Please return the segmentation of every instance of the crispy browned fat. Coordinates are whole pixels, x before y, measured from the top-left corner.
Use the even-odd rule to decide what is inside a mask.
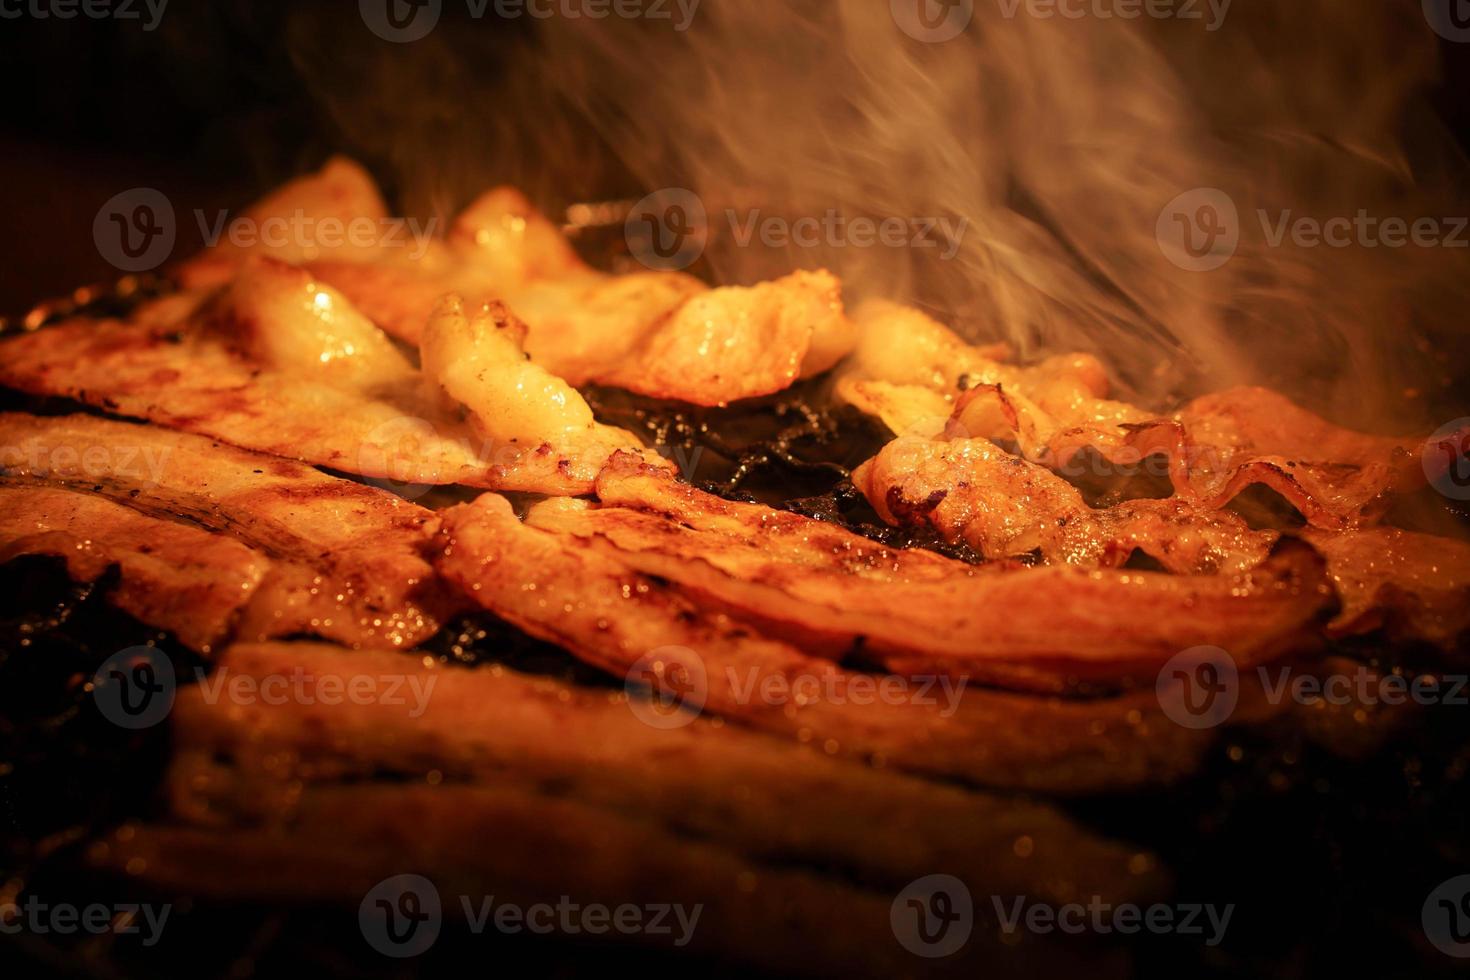
[[[976,784],[1064,793],[1083,793],[1167,781],[1193,770],[1215,733],[1180,728],[1165,718],[1152,691],[1081,702],[993,691],[932,676],[921,697],[892,700],[871,697],[872,677],[845,669],[786,640],[768,637],[753,623],[703,599],[700,592],[637,569],[619,552],[572,533],[548,531],[521,523],[503,497],[489,494],[443,512],[446,542],[438,568],[472,600],[533,635],[555,642],[585,661],[619,676],[661,662],[673,661],[703,675],[704,709],[738,722],[821,745],[825,751],[877,760],[898,768],[961,779]],[[753,694],[769,684],[785,691],[814,683],[832,695],[770,699]],[[947,563],[930,553],[898,553],[898,564],[942,574]],[[691,565],[705,561],[690,553]]]
[[[226,635],[252,640],[301,633],[369,647],[411,646],[437,631],[445,608],[427,558],[439,521],[433,513],[392,494],[323,473],[302,463],[246,452],[199,436],[85,415],[50,417],[0,414],[0,484],[15,507],[0,525],[5,553],[65,553],[72,574],[89,578],[116,561],[122,577],[116,602],[145,622],[175,632],[182,641],[205,651]]]
[[[1319,557],[1300,543],[1283,545],[1269,561],[1240,574],[1200,576],[1066,566],[1027,568],[998,564],[976,567],[923,552],[892,550],[829,524],[763,506],[725,501],[668,478],[620,455],[598,476],[599,507],[541,507],[530,512],[530,523],[580,537],[643,573],[675,581],[717,608],[732,609],[771,632],[833,656],[862,655],[899,671],[919,669],[1044,689],[1063,689],[1073,680],[1115,681],[1153,676],[1164,662],[1183,649],[1200,645],[1222,646],[1244,665],[1312,646],[1317,625],[1335,603]]]

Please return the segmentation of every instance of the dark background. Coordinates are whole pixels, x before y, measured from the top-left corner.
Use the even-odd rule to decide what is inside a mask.
[[[370,34],[350,0],[329,4],[172,0],[155,31],[143,31],[141,20],[0,18],[0,81],[7,96],[0,118],[0,207],[10,239],[0,276],[0,315],[21,313],[33,303],[116,275],[91,243],[91,223],[103,201],[135,185],[156,187],[168,194],[180,214],[177,256],[189,252],[198,236],[188,211],[240,207],[283,179],[316,165],[332,151],[356,156],[389,183],[398,171],[383,156],[445,161],[456,148],[473,147],[489,178],[521,185],[539,204],[554,209],[577,200],[643,192],[619,166],[615,154],[549,92],[550,86],[529,85],[547,101],[529,106],[521,86],[501,85],[515,50],[537,42],[537,20],[469,19],[463,3],[448,2],[431,42],[394,45]],[[1426,95],[1464,148],[1470,144],[1470,45],[1442,41],[1440,83]],[[346,92],[369,107],[368,118],[345,119],[334,109]],[[546,129],[562,129],[563,160],[545,161]]]

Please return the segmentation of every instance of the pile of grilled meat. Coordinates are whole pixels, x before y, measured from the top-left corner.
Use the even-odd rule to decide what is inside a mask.
[[[679,955],[801,973],[905,975],[967,962],[1001,974],[1125,968],[1114,952],[1002,929],[987,896],[1145,904],[1176,894],[1172,863],[1087,801],[1155,798],[1251,739],[1344,761],[1371,758],[1417,721],[1414,707],[1271,698],[1263,666],[1320,677],[1401,650],[1417,665],[1454,663],[1470,621],[1470,544],[1389,523],[1399,502],[1428,493],[1456,461],[1457,440],[1372,436],[1342,429],[1263,388],[1223,390],[1164,414],[1110,398],[1107,370],[1087,354],[1016,365],[1002,345],[974,346],[919,310],[876,301],[845,310],[835,277],[811,270],[751,286],[712,288],[679,271],[597,272],[514,190],[483,195],[426,248],[217,246],[171,271],[175,287],[114,317],[78,315],[0,342],[0,379],[16,409],[0,416],[0,555],[15,586],[5,614],[7,699],[45,698],[31,664],[75,620],[102,617],[65,665],[72,689],[124,647],[123,679],[151,647],[178,682],[155,757],[71,753],[152,772],[120,808],[38,819],[27,851],[188,901],[350,909],[385,878],[422,874],[445,896],[491,894],[519,902],[674,903],[703,910]],[[896,895],[931,873],[965,882],[978,920],[966,948],[939,962],[914,956],[891,926]],[[369,176],[336,159],[258,203],[248,214],[384,219],[388,211]],[[1190,725],[1164,683],[1228,671],[1234,688],[1229,716]],[[1078,476],[1098,470],[1154,475],[1100,495]],[[138,733],[95,723],[85,738],[137,747]],[[31,733],[19,766],[60,766]],[[610,933],[598,940],[671,947],[666,936]],[[17,899],[36,882],[17,874],[2,897]]]

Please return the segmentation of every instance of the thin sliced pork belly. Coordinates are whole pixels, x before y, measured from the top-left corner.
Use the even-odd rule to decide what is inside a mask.
[[[1214,734],[1179,728],[1162,714],[1153,691],[1115,698],[1078,702],[986,691],[971,685],[960,689],[955,710],[947,713],[943,682],[929,682],[926,704],[918,698],[898,703],[848,693],[874,681],[784,642],[763,636],[754,626],[699,601],[695,593],[636,570],[616,552],[572,534],[552,533],[522,524],[502,497],[489,494],[443,512],[446,542],[438,568],[472,600],[533,635],[561,645],[581,659],[621,677],[645,664],[649,653],[674,646],[695,652],[706,677],[704,709],[747,725],[821,744],[830,752],[883,760],[896,768],[963,779],[975,784],[1066,793],[1081,793],[1169,781],[1192,770]],[[787,689],[806,678],[835,689],[836,695],[771,703],[749,693],[768,683]],[[911,565],[919,576],[945,559],[926,554],[900,554],[887,564]]]
[[[1137,548],[1176,573],[1241,572],[1260,565],[1281,535],[1273,530],[1251,530],[1239,516],[1224,510],[1200,510],[1177,498],[1127,501],[1099,511],[1086,506],[1077,490],[1050,471],[1017,458],[982,439],[935,441],[910,437],[896,440],[855,471],[852,479],[884,520],[897,526],[932,527],[948,541],[963,541],[985,556],[999,559],[1038,550],[1044,560],[1097,567],[1121,564]],[[1324,556],[1328,574],[1342,601],[1342,610],[1328,627],[1334,636],[1364,633],[1385,625],[1396,635],[1451,647],[1470,624],[1470,543],[1379,526],[1336,531],[1308,528],[1296,533]]]
[[[748,287],[711,288],[680,272],[646,272],[610,277],[583,264],[561,232],[514,189],[503,187],[486,192],[461,214],[443,239],[389,242],[373,247],[243,249],[224,243],[183,264],[180,277],[190,285],[217,284],[254,252],[309,267],[314,275],[339,290],[387,332],[417,345],[436,300],[449,293],[461,294],[472,307],[500,299],[531,326],[525,347],[536,361],[571,384],[601,383],[656,397],[712,406],[772,393],[833,366],[852,346],[856,337],[843,312],[838,281],[826,271],[802,272]],[[337,157],[319,173],[295,180],[245,212],[255,222],[301,214],[350,222],[344,208],[361,207],[363,217],[382,223],[385,209],[370,179],[357,165]]]
[[[77,581],[95,581],[112,565],[119,566],[120,580],[108,597],[113,604],[145,624],[172,632],[186,647],[206,653],[232,633],[238,614],[250,602],[272,565],[265,556],[233,539],[192,526],[144,514],[88,490],[9,485],[0,476],[0,563],[22,555],[52,555],[65,559],[70,576]]]
[[[1320,560],[1304,546],[1284,547],[1274,559],[1239,575],[1191,576],[1053,566],[1020,570],[991,566],[982,567],[890,549],[821,522],[757,505],[726,502],[646,469],[618,455],[598,479],[599,508],[539,506],[527,518],[532,524],[582,538],[642,572],[677,582],[702,598],[804,644],[841,656],[855,652],[889,665],[924,662],[929,670],[1005,681],[1064,686],[1069,679],[1104,681],[1150,676],[1178,651],[1205,643],[1224,647],[1242,664],[1261,662],[1288,649],[1311,645],[1316,625],[1333,601]]]
[[[151,589],[154,576],[164,574],[148,557],[150,548],[168,546],[170,559],[187,560],[174,552],[196,543],[201,554],[242,555],[225,545],[208,546],[186,530],[239,542],[267,567],[257,582],[234,582],[242,597],[232,635],[246,640],[304,633],[364,646],[411,646],[437,631],[444,605],[426,557],[438,527],[436,515],[391,494],[322,473],[306,465],[238,450],[195,435],[87,416],[42,417],[0,414],[0,465],[6,485],[14,494],[45,490],[93,494],[99,505],[71,505],[82,519],[102,522],[90,530],[77,523],[58,529],[74,539],[86,535],[120,563],[126,590]],[[223,608],[209,612],[201,629],[191,613],[169,602],[146,607],[151,623],[198,640],[215,633],[226,618]],[[24,521],[6,523],[14,543],[30,536]],[[183,566],[169,571],[171,585],[182,586]],[[225,571],[214,587],[228,585],[234,572]],[[31,503],[24,504],[34,512],[47,498]],[[25,548],[41,550],[33,539]]]
[[[610,449],[588,456],[578,447],[556,447],[556,432],[517,431],[492,440],[476,435],[430,381],[419,374],[378,331],[340,296],[302,270],[270,261],[251,260],[225,289],[182,319],[148,316],[131,322],[78,320],[21,336],[0,345],[0,384],[37,394],[67,397],[114,412],[217,438],[242,447],[379,479],[414,485],[462,483],[478,486],[548,493],[586,493]],[[486,386],[483,398],[511,394]],[[629,435],[615,443],[624,448],[638,445]]]
[[[1081,354],[1052,357],[1033,367],[1018,367],[996,360],[994,348],[972,347],[922,313],[885,302],[860,307],[855,319],[863,337],[836,385],[838,396],[880,419],[897,434],[1014,441],[1026,459],[1055,468],[1065,467],[1082,451],[1090,448],[1117,465],[1133,466],[1153,453],[1167,457],[1175,491],[1188,505],[1218,509],[1252,484],[1265,484],[1282,495],[1314,526],[1336,529],[1377,521],[1392,496],[1424,485],[1419,441],[1368,435],[1337,427],[1265,388],[1238,388],[1202,397],[1169,418],[1106,397],[1110,385],[1097,359]]]
[[[89,848],[90,861],[163,889],[199,897],[280,905],[330,902],[355,909],[383,879],[404,874],[423,875],[434,885],[449,930],[470,915],[479,916],[492,895],[494,907],[547,904],[668,906],[675,903],[700,914],[681,952],[783,973],[838,976],[912,975],[916,958],[895,941],[889,922],[893,890],[871,890],[811,871],[746,859],[708,842],[669,833],[666,828],[569,799],[544,796],[513,786],[393,783],[384,785],[306,786],[288,821],[255,827],[206,828],[173,824],[127,824]],[[1064,975],[1085,968],[1093,975],[1121,975],[1114,960],[1030,942],[1017,949],[999,945],[989,930],[978,928],[961,953],[944,960],[946,968],[986,969],[986,975],[1022,977]],[[670,913],[665,933],[608,931],[590,937],[596,942],[633,942],[671,950],[681,931]],[[977,911],[987,918],[988,906],[976,901]]]
[[[1470,545],[1464,541],[1388,528],[1372,528],[1345,532],[1333,532],[1308,529],[1301,535],[1327,557],[1329,573],[1343,601],[1342,611],[1328,626],[1335,635],[1359,634],[1384,626],[1394,636],[1423,640],[1450,648],[1470,630]]]
[[[978,438],[937,441],[910,437],[893,441],[853,473],[853,482],[885,521],[895,526],[934,528],[947,542],[963,541],[988,559],[1014,557],[1037,551],[1044,561],[1096,567],[1120,566],[1139,549],[1171,571],[1186,574],[1245,571],[1263,562],[1278,536],[1273,532],[1251,530],[1243,520],[1228,511],[1195,509],[1179,499],[1127,501],[1101,511],[1089,508],[1076,488],[1049,470],[1006,452],[987,440]]]
[[[1061,901],[1094,893],[1115,901],[1146,901],[1164,885],[1154,872],[1138,873],[1138,849],[1097,838],[1052,807],[968,792],[826,756],[817,745],[798,747],[773,737],[699,718],[679,727],[655,728],[634,715],[624,694],[576,687],[498,667],[445,667],[430,658],[299,644],[235,645],[217,659],[215,676],[180,692],[173,714],[180,751],[170,775],[175,815],[200,822],[261,822],[288,812],[304,781],[315,783],[382,776],[421,780],[431,768],[449,782],[481,782],[544,789],[715,842],[758,859],[779,860],[796,855],[900,888],[921,868],[945,868],[987,893],[1026,893]],[[384,692],[391,678],[396,697],[338,702],[315,697],[234,705],[211,697],[210,685],[300,676],[308,693],[370,682]],[[1029,855],[1017,857],[1013,843],[1024,835],[1033,842]]]

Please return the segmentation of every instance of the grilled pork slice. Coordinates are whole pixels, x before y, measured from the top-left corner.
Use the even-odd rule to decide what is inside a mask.
[[[1038,552],[1043,560],[1094,567],[1121,566],[1139,549],[1171,571],[1184,574],[1246,571],[1264,561],[1277,537],[1274,532],[1252,530],[1240,517],[1227,511],[1196,509],[1178,498],[1130,500],[1106,509],[1089,508],[1076,488],[1048,469],[1026,461],[981,438],[938,441],[907,436],[890,443],[853,473],[853,482],[885,521],[895,526],[931,527],[949,542],[963,541],[987,558],[1007,558]]]
[[[55,555],[65,560],[70,576],[77,581],[95,581],[112,565],[120,566],[120,581],[109,597],[115,605],[145,624],[170,631],[190,649],[207,652],[230,635],[240,613],[251,601],[270,571],[271,560],[237,540],[195,526],[151,516],[86,490],[11,485],[0,476],[0,563],[21,555]]]
[[[1180,728],[1165,718],[1152,692],[1078,703],[980,690],[937,676],[896,680],[899,696],[876,697],[873,676],[851,672],[783,641],[766,637],[749,622],[727,615],[683,587],[633,568],[628,556],[571,533],[554,533],[521,523],[505,499],[489,493],[443,513],[446,540],[438,568],[472,600],[533,635],[561,645],[581,659],[621,677],[653,669],[665,686],[656,664],[677,658],[681,678],[669,679],[668,688],[690,684],[706,710],[744,724],[821,745],[827,752],[880,760],[901,769],[962,779],[975,784],[1063,793],[1083,793],[1167,781],[1192,771],[1214,735]],[[847,552],[827,553],[830,562],[850,561],[854,570],[908,567],[915,575],[943,571],[944,559],[925,553],[890,553],[884,561]],[[664,535],[684,548],[689,565],[706,562],[673,521],[664,520]],[[812,528],[812,552],[824,551],[825,524]],[[868,599],[871,590],[859,588],[847,595],[852,610]],[[828,611],[817,605],[810,614],[826,621]],[[943,587],[930,590],[929,599],[940,597]]]
[[[252,639],[306,633],[364,646],[411,646],[436,631],[445,608],[426,557],[439,524],[434,514],[391,494],[322,473],[303,464],[242,451],[194,435],[82,415],[54,417],[0,414],[0,459],[6,491],[18,510],[3,523],[8,553],[55,552],[58,545],[72,540],[97,554],[96,560],[70,563],[74,574],[93,574],[102,558],[119,563],[123,578],[119,603],[151,624],[175,631],[183,641],[202,648],[217,641],[234,615],[233,636]]]
[[[1470,629],[1470,544],[1454,539],[1382,527],[1336,532],[1307,529],[1300,534],[1325,555],[1332,580],[1344,602],[1341,612],[1328,626],[1333,635],[1352,635],[1384,627],[1393,636],[1425,641],[1452,648]]]
[[[242,447],[379,479],[416,486],[453,483],[547,493],[586,493],[607,453],[589,458],[555,447],[561,432],[499,427],[494,440],[477,435],[444,402],[435,384],[415,371],[391,343],[338,293],[300,269],[267,260],[254,260],[220,293],[183,312],[153,310],[131,322],[78,320],[16,338],[0,346],[0,383],[37,394],[66,396],[113,412],[220,439]],[[478,405],[498,394],[491,386],[475,394]],[[549,404],[543,416],[529,415],[519,421],[533,424],[556,408]],[[612,441],[621,446],[636,446],[631,436]]]
[[[317,172],[292,179],[245,210],[235,219],[263,232],[272,227],[266,222],[282,222],[320,230],[325,222],[335,222],[342,238],[331,251],[338,256],[354,255],[363,261],[381,252],[381,234],[388,217],[387,208],[373,179],[361,166],[344,157],[333,157]],[[224,233],[217,242],[175,270],[179,279],[189,288],[206,288],[221,285],[233,277],[239,264],[251,257],[265,257],[298,265],[319,257],[322,248],[311,241],[312,235],[256,235],[249,245],[240,244]],[[350,233],[354,222],[372,224],[374,230],[366,235]]]
[[[993,360],[993,349],[971,347],[923,314],[885,303],[866,305],[856,315],[863,337],[836,388],[840,397],[881,418],[896,434],[1013,440],[1027,459],[1054,468],[1066,467],[1082,450],[1092,449],[1115,464],[1132,467],[1151,454],[1166,457],[1176,495],[1197,508],[1219,508],[1252,484],[1264,484],[1281,494],[1314,526],[1336,529],[1377,521],[1392,496],[1424,485],[1420,440],[1372,436],[1340,428],[1263,388],[1237,388],[1200,398],[1169,418],[1106,397],[1109,385],[1100,364],[1088,355],[1064,355],[1024,369]]]
[[[486,445],[548,446],[565,475],[581,484],[594,476],[610,456],[620,450],[636,451],[642,446],[629,432],[596,422],[589,406],[574,388],[526,357],[522,347],[526,328],[497,301],[467,315],[459,296],[448,296],[438,303],[421,340],[421,360],[425,376],[439,385],[449,406],[463,406],[473,429]]]
[[[602,383],[653,396],[712,406],[775,392],[832,367],[857,339],[843,311],[838,281],[826,271],[802,272],[748,287],[710,288],[685,273],[652,271],[610,277],[583,264],[561,232],[514,189],[503,187],[486,192],[457,217],[446,238],[405,241],[383,233],[376,248],[344,242],[330,249],[260,245],[249,251],[227,244],[211,248],[183,265],[180,276],[189,284],[216,284],[254,251],[310,268],[316,277],[340,290],[380,327],[411,344],[419,344],[435,301],[450,293],[460,294],[473,306],[500,299],[531,327],[524,347],[536,362],[571,384]],[[354,217],[385,227],[384,205],[370,178],[356,165],[340,158],[330,161],[320,173],[295,180],[246,212],[257,223],[301,215],[350,223]],[[343,214],[355,204],[360,215]]]
[[[496,667],[444,667],[432,659],[300,643],[234,646],[219,657],[214,675],[181,692],[173,712],[179,748],[170,776],[175,815],[195,822],[255,823],[288,814],[304,781],[311,783],[381,777],[422,780],[431,769],[445,782],[493,783],[560,795],[664,825],[670,833],[701,837],[759,860],[801,860],[897,888],[927,870],[944,869],[984,892],[1031,895],[1059,902],[1097,893],[1113,901],[1146,901],[1163,890],[1151,856],[1092,835],[1050,806],[977,794],[831,758],[815,746],[794,747],[770,737],[702,718],[663,728],[644,723],[648,705],[629,704],[626,693],[581,688]],[[302,691],[302,697],[232,701],[231,689],[243,684],[256,691],[284,684]],[[372,693],[349,700],[318,695],[356,689]]]
[[[910,437],[896,440],[853,473],[853,480],[883,519],[896,526],[931,527],[949,541],[963,541],[987,557],[1002,558],[1038,551],[1044,560],[1096,567],[1120,564],[1139,549],[1178,573],[1242,572],[1260,565],[1280,536],[1276,531],[1254,530],[1232,512],[1194,508],[1179,498],[1127,501],[1101,511],[1088,508],[1075,488],[1048,470],[1022,460],[981,439],[938,441]],[[1344,608],[1327,628],[1335,636],[1365,633],[1386,625],[1394,635],[1450,647],[1470,624],[1470,543],[1379,526],[1336,531],[1308,528],[1295,533],[1321,553]]]
[[[976,567],[924,553],[890,550],[831,525],[759,505],[731,503],[670,480],[628,458],[616,456],[597,481],[602,507],[539,507],[527,519],[537,526],[576,536],[641,572],[678,583],[704,599],[829,656],[861,655],[901,672],[910,667],[1019,685],[1063,689],[1074,679],[1113,682],[1151,676],[1178,651],[1200,645],[1222,646],[1244,665],[1312,645],[1316,625],[1333,602],[1320,559],[1303,545],[1284,546],[1272,560],[1239,575],[1191,576],[1059,566],[1019,569],[1004,565]]]
[[[207,898],[268,903],[336,903],[362,909],[361,922],[394,931],[406,923],[385,921],[382,906],[427,913],[436,897],[448,931],[469,924],[494,939],[496,911],[506,906],[550,905],[553,931],[562,932],[555,909],[573,906],[577,941],[636,943],[760,968],[783,975],[846,976],[908,976],[923,973],[925,962],[899,945],[889,919],[898,891],[871,889],[803,870],[752,861],[713,844],[669,833],[665,828],[568,799],[554,799],[513,786],[445,784],[306,786],[288,822],[252,827],[207,828],[164,824],[127,824],[90,848],[91,861],[172,892]],[[987,895],[973,895],[978,921],[964,950],[943,960],[944,970],[963,969],[1002,976],[1068,975],[1085,967],[1090,975],[1123,975],[1113,958],[1033,942],[1001,947]],[[595,929],[581,928],[580,909],[640,906],[647,924],[658,914],[659,929],[615,929],[610,914]],[[417,906],[402,900],[398,875],[426,878]]]

